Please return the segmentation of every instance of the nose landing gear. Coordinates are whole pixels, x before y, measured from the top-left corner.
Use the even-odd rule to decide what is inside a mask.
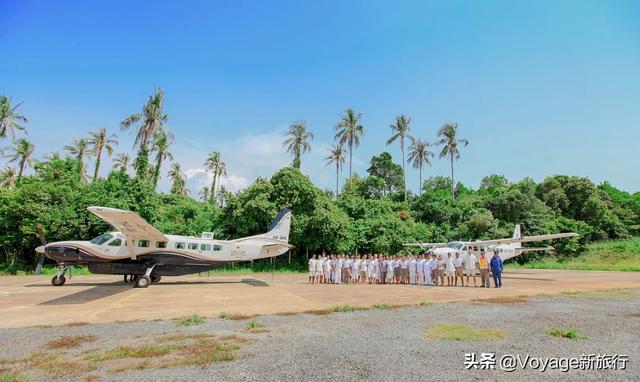
[[[66,266],[65,266],[61,264],[61,265],[58,266],[58,274],[51,279],[51,284],[54,286],[60,286],[64,285],[66,281],[65,274],[70,267]]]

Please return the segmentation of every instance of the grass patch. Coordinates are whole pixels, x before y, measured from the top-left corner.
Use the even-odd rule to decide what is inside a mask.
[[[194,314],[178,319],[176,323],[177,326],[184,326],[182,327],[197,325],[203,324],[205,322],[205,318],[204,317],[194,313]]]
[[[253,316],[238,313],[222,312],[217,316],[221,319],[226,320],[243,320],[251,318]]]
[[[547,335],[548,334],[552,336],[570,339],[584,339],[588,338],[584,335],[580,333],[575,329],[552,328],[547,331]]]
[[[154,341],[161,342],[176,342],[189,340],[194,339],[198,339],[211,338],[212,336],[208,334],[202,333],[189,334],[179,333],[175,333],[177,334],[172,334],[156,337]]]
[[[64,336],[59,338],[55,340],[50,341],[45,345],[49,349],[68,349],[77,347],[84,343],[97,341],[97,337],[94,335],[78,335],[76,336]]]
[[[434,325],[425,333],[425,337],[429,339],[465,341],[481,341],[499,339],[507,337],[507,333],[501,330],[492,328],[475,328],[469,325],[444,323],[439,323]]]
[[[265,325],[261,322],[257,320],[253,319],[250,321],[249,321],[245,327],[245,329],[250,330],[252,330],[264,328]]]
[[[332,309],[317,309],[313,310],[308,310],[303,312],[303,313],[308,314],[324,316],[324,315],[328,315],[332,313]]]
[[[495,297],[484,298],[478,299],[472,299],[473,302],[489,303],[504,304],[509,304],[529,302],[526,296],[497,296]]]
[[[27,375],[17,371],[7,370],[0,370],[0,382],[26,382],[30,381],[30,379]]]
[[[169,361],[161,367],[171,367],[194,366],[192,365],[203,366],[211,363],[218,362],[230,361],[235,359],[237,351],[240,349],[240,345],[233,343],[220,343],[213,340],[204,340],[181,349],[180,353],[181,357]]]
[[[133,347],[129,346],[121,346],[104,351],[100,351],[88,353],[85,357],[86,360],[92,362],[99,362],[111,360],[134,358],[143,358],[160,357],[172,353],[179,349],[185,345],[161,343],[163,344],[145,344]]]
[[[637,296],[633,293],[622,289],[606,289],[608,290],[590,291],[575,291],[563,292],[563,294],[572,297],[584,298],[607,299],[629,299]]]
[[[356,306],[348,304],[343,304],[345,305],[336,305],[331,308],[331,312],[342,313],[348,313],[361,310],[368,310],[368,308],[360,306]]]
[[[381,310],[387,310],[392,308],[393,307],[389,305],[384,303],[380,303],[382,304],[375,304],[374,303],[373,308]]]
[[[620,271],[640,271],[640,237],[635,237],[630,239],[620,240],[603,241],[587,245],[585,252],[576,257],[571,257],[567,258],[560,255],[552,255],[547,257],[540,261],[536,261],[524,264],[511,263],[505,264],[505,268],[516,269],[560,269],[583,270]]]
[[[429,306],[433,304],[433,303],[428,301],[424,299],[422,299],[419,304],[421,306]]]
[[[65,354],[53,354],[41,352],[36,352],[27,357],[25,360],[31,368],[38,368],[53,377],[76,377],[81,375],[85,372],[90,370],[89,366],[81,360],[68,358]]]

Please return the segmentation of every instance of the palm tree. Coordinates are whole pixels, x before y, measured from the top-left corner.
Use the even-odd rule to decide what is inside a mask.
[[[455,198],[454,173],[454,161],[460,159],[460,153],[458,147],[461,143],[465,148],[470,142],[466,139],[460,139],[456,137],[458,124],[454,122],[447,122],[442,126],[438,132],[438,136],[440,139],[435,143],[438,145],[442,145],[443,147],[439,155],[440,159],[449,155],[451,168],[451,190],[452,200],[456,199]]]
[[[15,143],[15,137],[16,131],[26,131],[22,123],[27,123],[28,119],[16,111],[17,108],[23,104],[21,102],[13,106],[11,104],[11,99],[6,96],[2,95],[0,97],[0,138],[5,138],[8,133],[12,135],[12,139]]]
[[[4,156],[9,159],[8,163],[18,162],[18,172],[17,176],[16,181],[20,179],[26,166],[33,166],[34,161],[31,157],[35,148],[35,146],[24,138],[22,138],[16,141],[15,147],[9,147],[5,149],[12,151],[12,153]]]
[[[430,158],[434,157],[434,153],[429,150],[430,143],[429,142],[418,139],[411,138],[412,142],[409,148],[409,154],[408,161],[412,163],[413,167],[419,169],[419,195],[421,195],[422,189],[422,170],[424,166],[431,166],[431,162]]]
[[[94,172],[93,179],[94,183],[97,180],[101,161],[102,150],[106,150],[107,156],[111,156],[113,152],[113,146],[118,146],[118,140],[115,134],[108,135],[106,128],[101,128],[95,132],[91,132],[89,133],[91,137],[89,138],[88,143],[93,146],[93,153],[96,157],[95,167]]]
[[[226,166],[224,162],[222,162],[220,153],[216,151],[209,154],[204,164],[206,171],[212,173],[213,177],[212,184],[210,190],[210,202],[215,203],[216,198],[216,194],[217,184],[220,179],[220,176],[225,175],[226,177]]]
[[[3,187],[9,190],[10,190],[14,187],[16,180],[16,169],[13,167],[5,167],[4,171],[0,172],[0,187]]]
[[[85,157],[89,157],[93,154],[89,149],[89,140],[84,138],[74,139],[71,145],[66,145],[63,149],[67,151],[72,155],[74,155],[79,162],[79,170],[81,177],[82,181],[86,181],[85,166],[84,161]]]
[[[160,177],[160,172],[162,164],[164,160],[173,160],[173,156],[168,150],[170,145],[174,140],[173,134],[168,131],[158,131],[158,136],[154,140],[154,149],[156,153],[155,162],[155,168],[153,174],[152,181],[154,188],[157,186],[158,181]]]
[[[210,197],[210,188],[207,186],[202,186],[204,187],[200,190],[199,195],[204,202],[208,202]]]
[[[328,165],[335,162],[336,168],[336,192],[335,196],[338,197],[339,189],[339,179],[342,168],[346,159],[346,154],[344,148],[342,144],[338,143],[331,147],[329,151],[329,155],[325,159]]]
[[[218,191],[217,195],[217,199],[218,205],[223,208],[230,195],[230,192],[228,191],[224,185],[221,185]]]
[[[178,163],[173,163],[171,166],[168,174],[170,179],[171,187],[171,194],[178,195],[185,195],[189,192],[186,187],[186,179],[181,169],[181,165]]]
[[[148,163],[149,145],[152,139],[158,136],[158,132],[166,129],[165,123],[169,117],[163,113],[164,97],[164,91],[157,87],[153,95],[148,97],[146,104],[142,107],[142,113],[134,114],[122,121],[120,125],[122,130],[127,130],[133,126],[138,124],[138,129],[134,143],[134,147],[138,146],[139,150],[134,165],[136,169],[136,177],[140,179],[146,179]]]
[[[126,173],[128,169],[130,161],[130,157],[127,153],[122,153],[117,155],[113,162],[113,168],[118,170],[124,173]]]
[[[47,154],[42,158],[45,159],[47,161],[60,160],[61,158],[61,156],[59,152],[58,151],[54,151],[52,152]]]
[[[285,135],[285,139],[282,145],[287,148],[287,152],[292,153],[294,157],[292,167],[300,170],[301,162],[301,155],[311,150],[311,146],[308,140],[313,140],[314,134],[308,131],[306,121],[296,121],[289,126],[289,129]]]
[[[411,119],[403,114],[397,116],[394,122],[389,126],[392,130],[392,136],[387,140],[386,144],[389,145],[398,139],[401,147],[402,157],[403,180],[404,186],[404,199],[406,202],[407,198],[406,173],[405,166],[405,140],[407,137],[411,138],[409,135]]]
[[[336,132],[335,138],[342,145],[346,144],[349,149],[349,180],[352,181],[352,156],[353,148],[359,146],[361,136],[364,132],[364,127],[360,122],[362,115],[361,113],[356,113],[353,109],[348,108],[337,125],[336,126]]]

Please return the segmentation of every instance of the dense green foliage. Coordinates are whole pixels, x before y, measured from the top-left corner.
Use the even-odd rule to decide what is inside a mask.
[[[554,243],[562,255],[574,255],[589,241],[629,237],[640,232],[640,195],[623,192],[606,183],[595,185],[586,178],[559,175],[550,177],[538,184],[527,178],[513,184],[500,175],[485,176],[478,190],[469,189],[460,183],[456,184],[456,200],[451,199],[449,178],[435,177],[425,180],[422,196],[410,196],[405,203],[400,167],[385,153],[373,159],[369,177],[361,178],[356,176],[345,184],[343,192],[334,200],[333,192],[320,190],[299,170],[289,167],[279,170],[270,179],[260,178],[244,190],[228,196],[224,206],[195,200],[187,196],[158,194],[150,181],[133,179],[123,171],[112,171],[107,178],[88,183],[81,180],[78,159],[70,157],[39,162],[35,167],[35,174],[19,178],[12,188],[0,188],[0,240],[3,267],[31,269],[36,260],[34,250],[39,245],[35,225],[41,223],[49,241],[91,238],[112,228],[85,210],[88,206],[99,205],[134,210],[164,233],[198,235],[203,231],[214,231],[217,238],[238,237],[263,232],[282,206],[293,209],[291,241],[295,246],[291,258],[294,264],[304,264],[307,254],[325,251],[394,253],[403,250],[402,243],[414,241],[445,241],[453,239],[479,239],[511,236],[514,224],[521,223],[525,235],[572,231],[580,232],[581,238]],[[521,262],[540,258],[541,254],[529,253],[517,260]],[[276,261],[287,262],[285,255]],[[394,184],[387,185],[387,178]]]

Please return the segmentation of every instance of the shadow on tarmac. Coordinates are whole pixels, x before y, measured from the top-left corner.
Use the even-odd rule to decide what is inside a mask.
[[[82,282],[69,284],[75,286],[94,286],[92,288],[68,295],[60,297],[40,303],[39,305],[67,305],[82,304],[118,294],[127,291],[134,289],[132,284],[125,284],[120,282],[106,283],[99,284]],[[260,279],[244,278],[239,281],[163,281],[157,284],[152,284],[149,288],[156,288],[164,286],[172,286],[194,284],[246,284],[255,287],[267,287],[270,285]],[[53,286],[45,284],[32,284],[28,287],[53,287]]]

